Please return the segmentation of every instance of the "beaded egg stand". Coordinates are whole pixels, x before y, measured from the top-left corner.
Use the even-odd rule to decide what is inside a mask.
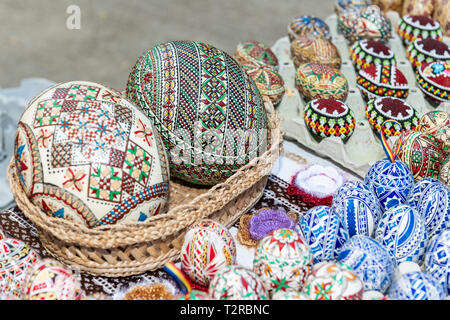
[[[353,135],[345,144],[339,137],[329,137],[318,142],[309,133],[303,117],[303,110],[306,103],[296,89],[295,82],[296,69],[290,55],[290,42],[288,36],[278,39],[272,48],[279,61],[279,73],[283,78],[288,89],[277,109],[281,118],[283,118],[282,129],[285,133],[285,138],[295,141],[312,150],[320,156],[328,158],[341,165],[361,177],[365,175],[375,161],[383,157],[384,153],[380,140],[374,133],[365,115],[365,110],[366,103],[356,85],[356,74],[349,53],[350,43],[338,31],[336,14],[327,17],[325,21],[328,25],[332,36],[331,40],[338,50],[342,59],[341,71],[347,79],[349,86],[349,93],[345,102],[352,110],[356,119],[356,127]],[[443,110],[450,113],[450,103],[443,103],[437,107],[431,105],[417,85],[414,71],[406,55],[406,49],[397,33],[395,28],[400,17],[397,12],[390,11],[386,14],[392,23],[392,35],[387,45],[394,52],[398,68],[405,76],[409,85],[409,95],[406,102],[412,106],[420,116],[427,112],[435,110]],[[444,37],[443,42],[450,44],[450,37]]]

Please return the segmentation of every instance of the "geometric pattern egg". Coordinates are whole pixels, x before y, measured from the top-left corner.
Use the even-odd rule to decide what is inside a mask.
[[[430,111],[421,116],[417,130],[426,134],[430,135],[434,135],[441,129],[446,126],[450,125],[450,114],[447,112],[439,110],[434,111]]]
[[[83,81],[73,81],[56,85],[42,92],[31,102],[19,121],[15,144],[15,164],[23,188],[30,201],[50,216],[63,218],[78,222],[92,228],[120,223],[140,222],[151,216],[163,211],[168,195],[168,164],[164,147],[159,135],[145,115],[116,91],[99,84]]]
[[[396,61],[394,53],[391,49],[380,41],[372,39],[364,39],[366,40],[357,41],[352,44],[349,49],[350,57],[356,70],[361,70],[359,69],[365,68],[372,64],[381,65],[392,65],[396,64]]]
[[[423,39],[430,38],[438,40],[442,40],[442,29],[439,23],[435,20],[431,18],[424,15],[406,15],[401,17],[398,23],[397,27],[397,31],[404,44],[407,45],[417,39]]]
[[[239,42],[235,50],[235,56],[236,60],[242,64],[248,62],[252,62],[257,64],[261,66],[266,66],[277,71],[278,67],[278,59],[269,47],[263,43],[258,41],[250,40],[249,41]]]
[[[424,193],[427,193],[430,188],[434,188],[435,185],[440,183],[440,181],[434,178],[429,177],[421,180],[414,184],[413,188],[410,190],[410,194],[408,196],[408,204],[413,207],[419,210],[420,203],[423,201],[423,197]]]
[[[437,235],[430,240],[425,257],[424,264],[426,272],[430,274],[442,284],[445,288],[447,293],[445,294],[450,294],[450,228]]]
[[[409,261],[418,263],[422,262],[427,246],[427,234],[424,220],[420,215],[416,209],[408,205],[399,205],[388,210],[384,213],[375,232],[375,239],[387,249],[395,258],[398,264],[405,261]]]
[[[437,61],[443,61],[450,62],[450,48],[443,42],[435,39],[429,38],[424,39],[420,38],[412,42],[408,45],[406,53],[408,58],[411,63],[412,67],[415,69],[421,66],[422,63]]]
[[[193,41],[174,41],[156,45],[142,55],[135,64],[129,76],[126,89],[127,97],[146,114],[161,135],[169,156],[170,170],[171,176],[179,178],[191,183],[203,185],[214,185],[224,181],[235,173],[238,169],[265,152],[267,147],[267,124],[268,120],[261,95],[254,82],[235,59],[223,51],[205,43]]]
[[[232,236],[226,228],[213,220],[205,219],[190,226],[185,236],[183,245],[181,251],[181,263],[182,269],[194,282],[204,286],[208,286],[212,278],[216,275],[219,270],[225,266],[234,264],[236,256],[236,245]]]
[[[323,38],[331,41],[331,35],[329,26],[325,22],[319,18],[312,16],[300,16],[295,18],[294,18],[288,26],[288,37],[291,42],[298,38],[302,36],[311,36],[315,38]]]
[[[406,273],[394,281],[388,292],[388,298],[395,300],[444,300],[446,296],[446,293],[441,283],[429,274],[425,272],[418,271],[416,272]]]

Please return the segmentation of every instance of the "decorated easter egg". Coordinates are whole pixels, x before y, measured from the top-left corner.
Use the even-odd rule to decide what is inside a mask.
[[[350,57],[356,70],[359,70],[367,67],[372,64],[379,65],[387,65],[391,66],[396,64],[396,59],[393,51],[381,41],[372,39],[366,39],[364,40],[356,41],[351,45],[349,49]]]
[[[181,268],[193,281],[203,286],[208,286],[211,280],[221,268],[235,263],[236,255],[236,246],[234,238],[226,228],[213,220],[205,219],[191,225],[185,235],[184,242],[182,247],[180,256],[181,260]]]
[[[414,69],[420,67],[423,63],[437,61],[441,61],[450,62],[450,49],[444,42],[431,38],[418,38],[409,44],[406,51],[407,56]]]
[[[410,43],[419,38],[425,39],[426,38],[430,38],[438,40],[442,40],[442,30],[440,24],[435,20],[428,16],[420,15],[406,15],[401,17],[398,23],[397,27],[397,31],[400,37],[406,45]]]
[[[438,131],[440,129],[446,126],[450,125],[450,114],[444,111],[437,110],[435,111],[431,111],[424,114],[420,120],[419,125],[417,129],[420,131],[429,135],[435,135]]]
[[[176,300],[212,300],[212,299],[209,294],[203,291],[197,290],[192,290],[188,293],[184,294],[180,294],[180,295],[176,297]]]
[[[32,267],[28,270],[22,286],[22,295],[24,300],[81,300],[81,286],[79,281],[74,273],[59,262],[53,259],[46,258],[32,265]]]
[[[302,292],[290,291],[284,292],[286,291],[280,291],[273,293],[271,297],[271,300],[310,300],[308,296]]]
[[[373,129],[378,135],[381,134],[382,124],[387,120],[394,120],[398,123],[387,122],[383,128],[383,132],[385,135],[392,136],[398,135],[406,131],[415,131],[419,123],[418,115],[415,109],[405,101],[401,99],[389,97],[378,97],[380,98],[370,99],[365,108],[365,115]]]
[[[330,207],[324,206],[316,206],[306,212],[299,221],[298,225],[304,238],[305,239],[313,254],[315,263],[326,261],[330,261],[335,259],[338,251],[344,244],[349,239],[349,235],[344,223],[340,218]]]
[[[263,65],[252,62],[243,62],[242,67],[253,80],[254,81],[262,96],[269,98],[274,106],[278,106],[282,99],[285,93],[284,81],[280,74],[275,71],[266,65]]]
[[[288,34],[290,41],[302,36],[306,36],[310,35],[314,37],[318,37],[330,40],[331,39],[331,35],[329,27],[324,21],[319,18],[305,15],[294,18],[288,26]]]
[[[359,181],[349,181],[342,186],[333,197],[332,208],[342,220],[346,226],[350,236],[359,235],[372,236],[375,229],[382,214],[380,206],[376,197],[369,189],[366,185]]]
[[[322,262],[314,265],[302,292],[311,300],[361,300],[364,289],[364,284],[352,269],[348,266],[339,262]]]
[[[442,181],[449,189],[450,187],[450,154],[445,160],[441,168],[441,170],[439,176],[440,181]]]
[[[406,202],[410,191],[413,186],[414,182],[412,174],[407,165],[398,159],[393,163],[387,158],[377,161],[369,170],[365,177],[364,182],[375,195],[380,203],[380,207],[383,212],[390,208]]]
[[[272,232],[261,240],[258,244],[253,262],[253,270],[259,277],[262,281],[266,289],[272,293],[283,291],[300,291],[303,287],[305,281],[311,270],[313,262],[313,256],[311,251],[301,238],[300,234],[291,229],[281,228]]]
[[[339,70],[341,65],[341,58],[339,52],[333,43],[329,40],[322,38],[315,38],[311,36],[303,36],[296,39],[291,42],[291,56],[295,66],[298,68],[301,64],[308,63],[326,64],[333,68]]]
[[[423,133],[410,130],[403,133],[403,140],[397,157],[406,164],[407,164],[411,171],[416,182],[424,178],[429,177],[438,178],[441,167],[443,150],[442,150],[431,136]],[[394,149],[398,147],[399,140],[397,140],[395,144]]]
[[[400,16],[412,15],[416,15],[431,16],[434,8],[435,6],[436,0],[404,0],[403,5],[402,12]]]
[[[427,244],[427,234],[424,220],[415,208],[405,204],[402,204],[391,208],[384,212],[375,232],[375,239],[387,249],[395,258],[398,264],[404,261],[410,261],[420,263],[423,259]]]
[[[409,87],[406,78],[402,72],[398,69],[396,65],[376,65],[372,64],[365,68],[360,69],[356,77],[356,83],[362,94],[363,98],[367,101],[375,98],[387,96],[402,99],[407,99],[409,92]]]
[[[446,294],[450,294],[450,229],[441,231],[443,233],[438,234],[431,238],[427,250],[424,261],[425,271],[431,275],[443,285],[446,291]]]
[[[242,64],[248,62],[252,62],[257,64],[271,67],[273,69],[278,69],[278,60],[276,56],[268,46],[261,42],[253,40],[248,41],[240,42],[237,46],[235,50],[235,56],[236,60]]]
[[[15,144],[15,164],[23,189],[30,200],[50,216],[68,219],[84,224],[90,228],[127,222],[140,222],[164,210],[168,195],[168,165],[164,148],[158,133],[144,114],[131,103],[114,91],[96,83],[81,81],[74,81],[56,85],[35,97],[22,115],[18,125]]]
[[[339,252],[337,260],[347,265],[354,270],[354,271],[363,282],[365,290],[369,291],[372,290],[379,291],[384,294],[391,284],[395,273],[395,263],[393,258],[387,250],[379,243],[374,239],[366,236],[356,235],[346,242]]]
[[[430,189],[434,187],[435,185],[440,183],[439,180],[429,177],[427,178],[421,179],[421,180],[414,184],[410,191],[410,193],[408,196],[408,204],[413,207],[415,207],[418,211],[419,209],[419,205],[423,198],[423,193]]]
[[[366,8],[372,4],[372,0],[336,0],[334,6],[335,12],[337,15],[342,12],[349,9],[357,9],[357,10]]]
[[[212,280],[209,287],[209,293],[213,299],[218,300],[268,300],[268,295],[261,279],[252,271],[242,266],[234,265],[230,265],[221,269]]]
[[[319,141],[324,138],[335,136],[341,138],[345,143],[350,137],[354,131],[356,123],[356,120],[351,109],[344,102],[331,98],[320,98],[309,101],[304,108],[304,119],[306,126],[312,135]]]
[[[345,101],[348,94],[348,82],[344,75],[339,71],[327,65],[311,63],[305,63],[307,64],[300,65],[297,70],[295,80],[298,91],[302,94],[303,98],[307,101],[318,98],[333,98],[337,100]]]
[[[418,86],[428,98],[439,103],[442,102],[450,101],[450,62],[438,61],[433,61],[435,62],[422,63],[420,67],[416,69],[416,78]]]
[[[389,298],[395,300],[441,300],[445,299],[446,295],[442,284],[428,273],[419,271],[420,272],[413,272],[404,274],[393,282],[389,290],[388,295]]]
[[[339,30],[349,42],[352,42],[365,39],[378,39],[383,42],[387,42],[391,35],[391,30],[392,28],[391,23],[380,10],[378,6],[371,5],[367,7],[359,9],[351,9],[343,11],[338,14],[338,28]]]
[[[241,67],[237,61],[225,52],[205,43],[192,41],[175,41],[156,45],[140,57],[130,73],[126,89],[127,95],[148,117],[160,133],[170,157],[170,175],[192,183],[203,185],[213,185],[225,180],[254,158],[264,153],[267,146],[267,117],[261,95],[254,82]]]
[[[27,244],[17,239],[11,238],[5,238],[0,240],[0,294],[17,296],[18,298],[21,294],[21,288],[27,272],[35,262],[37,262],[39,258],[36,252]]]
[[[403,1],[405,0],[373,0],[372,3],[373,5],[377,5],[381,10],[382,11],[386,13],[390,11],[395,11],[399,13],[401,13],[403,5]]]
[[[448,2],[448,0],[437,0],[439,1],[435,1],[434,0],[435,4],[433,8],[433,18],[437,21],[438,21],[441,26],[443,33],[444,36],[450,37],[450,6]]]

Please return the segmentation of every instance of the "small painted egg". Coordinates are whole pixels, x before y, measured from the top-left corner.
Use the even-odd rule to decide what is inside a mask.
[[[230,265],[221,269],[212,280],[209,286],[209,293],[214,300],[268,300],[268,295],[261,279],[252,271],[242,266],[234,265]]]
[[[303,36],[296,39],[291,42],[291,56],[295,66],[298,68],[301,64],[308,63],[326,64],[335,69],[339,70],[341,65],[341,59],[340,54],[335,45],[329,40],[322,38],[316,38],[309,36]]]
[[[372,4],[372,0],[336,0],[334,6],[335,12],[337,15],[346,10],[351,9],[357,9],[357,10],[366,8]]]
[[[298,90],[306,101],[318,98],[333,98],[341,101],[345,101],[347,97],[349,88],[347,80],[343,74],[339,71],[334,69],[327,65],[311,63],[306,63],[298,67],[295,78],[296,85]]]
[[[21,287],[28,271],[34,263],[38,261],[39,257],[35,250],[27,244],[20,240],[12,238],[5,238],[0,240],[0,294],[9,295],[20,297],[21,293]]]
[[[419,263],[423,260],[428,241],[426,229],[424,220],[417,210],[409,205],[403,204],[388,209],[383,215],[375,232],[375,239],[387,249],[395,258],[398,264],[404,261],[410,261]]]
[[[450,37],[450,6],[448,2],[448,0],[437,0],[439,1],[434,1],[433,14],[433,19],[437,21],[438,21],[441,26],[443,32],[443,36]]]
[[[330,40],[331,39],[331,35],[329,27],[324,21],[319,18],[311,16],[301,16],[294,18],[288,26],[288,35],[291,42],[295,39],[302,36],[309,36],[318,37]]]
[[[416,15],[431,16],[435,6],[436,2],[436,0],[404,0],[403,3],[403,7],[402,12],[399,16]]]
[[[53,259],[46,258],[36,263],[28,270],[22,286],[23,293],[22,294],[24,300],[80,300],[82,295],[81,284],[74,273],[59,262]]]
[[[431,111],[424,114],[420,120],[418,128],[417,127],[418,131],[431,135],[435,135],[438,131],[440,129],[446,126],[450,125],[450,114],[444,111],[437,110],[435,111]]]
[[[347,265],[354,270],[354,271],[364,283],[365,290],[369,291],[373,290],[385,293],[391,284],[395,273],[395,261],[388,251],[379,243],[374,239],[366,236],[356,235],[346,242],[339,252],[337,260]]]
[[[371,99],[382,97],[391,97],[405,100],[409,94],[409,88],[407,80],[403,73],[398,69],[396,65],[378,65],[372,64],[365,68],[360,69],[356,77],[356,83],[365,101],[369,101]]]
[[[449,189],[450,187],[450,154],[445,160],[441,168],[441,170],[439,176],[440,181],[444,183]]]
[[[406,51],[407,56],[413,68],[415,69],[419,67],[424,63],[436,61],[441,61],[450,62],[450,48],[444,42],[431,38],[418,38],[409,44]]]
[[[416,70],[416,78],[418,86],[426,96],[433,101],[437,103],[445,102],[450,100],[450,62],[438,61],[432,61],[434,62],[424,63]]]
[[[426,272],[413,272],[402,275],[401,277],[394,281],[388,292],[388,298],[395,300],[444,300],[446,296],[444,289],[441,283]]]
[[[331,208],[334,210],[346,225],[350,237],[358,235],[372,236],[382,214],[379,203],[376,197],[369,189],[366,185],[359,181],[350,181],[343,185],[334,196]]]
[[[248,41],[240,42],[237,46],[235,50],[235,56],[236,60],[242,64],[248,62],[252,62],[262,66],[268,66],[276,71],[278,68],[278,60],[276,56],[268,46],[261,42],[253,40]]]
[[[325,138],[335,136],[340,138],[344,143],[350,138],[354,131],[356,124],[356,120],[352,111],[344,102],[331,98],[319,98],[311,100],[307,103],[304,109],[304,120],[307,128],[314,138],[319,141]]]
[[[261,240],[258,244],[253,262],[253,270],[262,281],[267,291],[274,293],[281,291],[299,291],[302,289],[313,263],[313,255],[309,248],[304,242],[299,233],[291,229],[281,228],[272,232]]]
[[[415,207],[418,211],[419,209],[420,203],[422,202],[424,193],[433,188],[438,184],[441,183],[437,179],[429,177],[430,178],[425,178],[414,184],[413,188],[412,188],[408,197],[408,204],[413,207]]]
[[[313,266],[311,274],[308,279],[302,292],[311,300],[361,300],[364,289],[364,284],[352,269],[348,266],[339,262],[321,262]]]
[[[211,296],[207,293],[203,291],[197,290],[193,290],[186,294],[182,294],[176,297],[175,300],[212,300]]]
[[[397,28],[397,32],[405,45],[407,45],[415,40],[419,38],[425,39],[426,38],[430,38],[438,40],[442,40],[442,30],[440,24],[435,20],[430,17],[422,15],[406,15],[401,17],[398,23]]]
[[[396,59],[393,51],[381,41],[372,39],[366,39],[364,40],[356,41],[351,45],[349,49],[350,57],[356,70],[359,70],[367,67],[373,64],[376,65],[391,65],[391,66],[396,64]]]
[[[183,244],[180,255],[181,263],[181,268],[194,282],[204,286],[208,286],[211,280],[221,268],[235,263],[236,255],[236,246],[234,238],[226,228],[213,220],[205,219],[191,225],[185,235]]]
[[[324,206],[316,206],[305,213],[298,222],[299,227],[303,236],[311,250],[313,254],[315,263],[334,260],[336,258],[338,250],[342,247],[349,238],[349,235],[344,223],[340,218],[330,207]]]
[[[442,231],[440,234],[436,235],[430,240],[425,257],[424,264],[426,272],[432,276],[442,284],[446,290],[446,295],[450,294],[450,229]]]

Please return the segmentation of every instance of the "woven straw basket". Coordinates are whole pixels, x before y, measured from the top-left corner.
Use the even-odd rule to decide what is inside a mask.
[[[37,206],[30,202],[23,190],[16,172],[13,157],[8,168],[10,186],[18,206],[36,227],[42,244],[51,255],[63,262],[82,271],[95,275],[114,277],[127,276],[155,270],[164,266],[165,263],[178,260],[185,233],[189,226],[200,219],[212,219],[228,227],[233,224],[261,198],[270,172],[282,149],[281,121],[270,102],[266,101],[268,112],[268,148],[264,154],[245,165],[225,181],[209,189],[192,187],[172,181],[170,183],[170,196],[167,213],[151,217],[142,223],[115,225],[91,229],[81,223],[49,216]]]

